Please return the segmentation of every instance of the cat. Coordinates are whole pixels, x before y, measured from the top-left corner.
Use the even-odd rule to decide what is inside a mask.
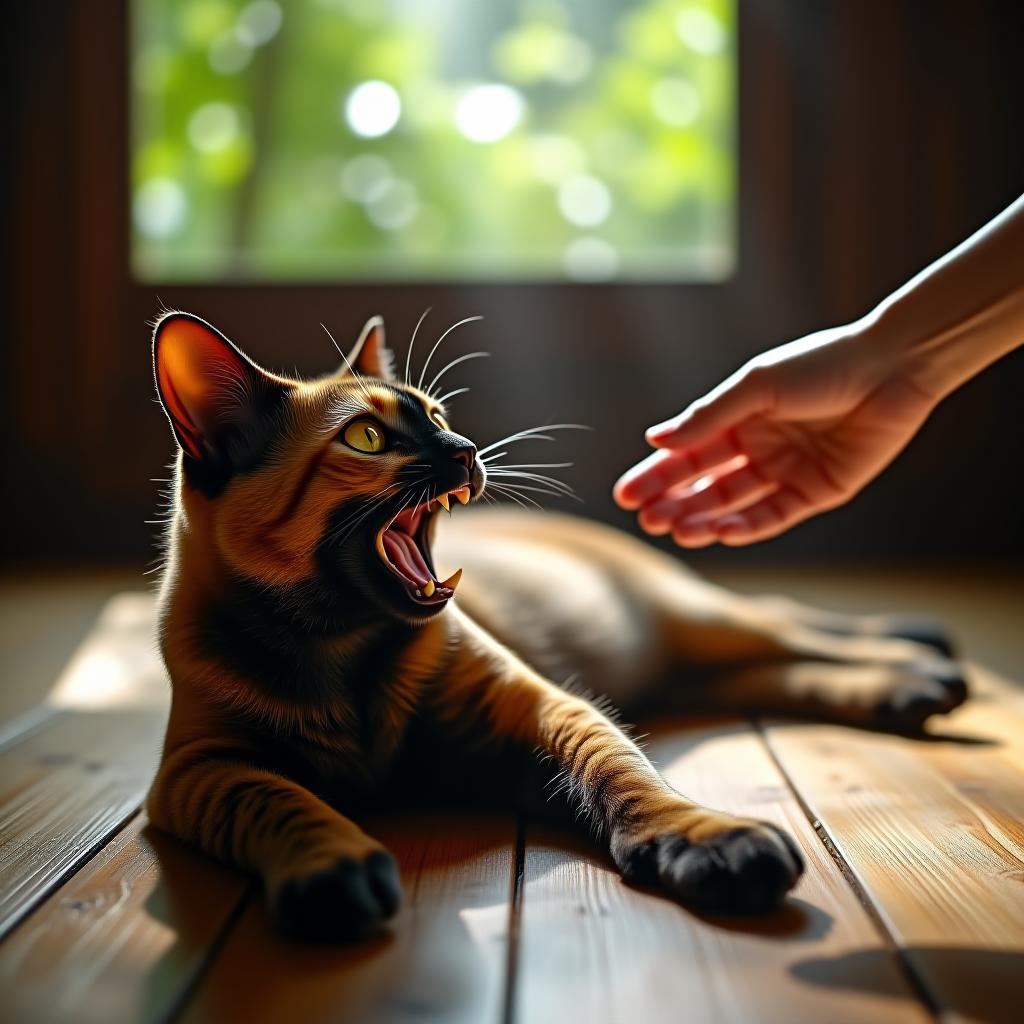
[[[967,690],[943,633],[926,625],[832,615],[776,598],[741,598],[700,578],[674,559],[623,533],[579,518],[518,510],[462,510],[488,488],[488,465],[472,441],[451,429],[444,406],[425,389],[398,379],[380,318],[371,319],[339,371],[310,381],[262,370],[214,327],[194,315],[169,311],[154,326],[153,365],[157,393],[179,448],[159,605],[159,643],[173,689],[162,760],[146,804],[152,823],[222,861],[260,875],[277,928],[303,940],[336,941],[371,934],[396,912],[402,896],[395,858],[355,820],[390,797],[426,790],[440,797],[457,779],[475,781],[485,800],[526,777],[531,789],[552,781],[605,845],[622,876],[704,911],[769,912],[801,878],[803,859],[792,838],[774,825],[702,807],[668,786],[603,701],[629,710],[643,703],[808,715],[861,725],[911,729],[963,702]],[[559,684],[572,677],[585,683],[599,699]],[[462,564],[442,581],[434,566]],[[493,472],[493,480],[508,483],[514,468]],[[455,509],[440,532],[438,512]],[[508,769],[507,759],[536,773]]]

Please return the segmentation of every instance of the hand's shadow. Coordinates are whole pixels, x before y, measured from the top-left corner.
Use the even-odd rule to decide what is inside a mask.
[[[912,946],[894,953],[884,949],[865,949],[830,958],[808,958],[793,965],[789,971],[796,979],[809,985],[895,996],[904,995],[906,990],[891,970],[893,955],[898,956],[928,1000],[942,1015],[994,1024],[1016,1024],[1021,1018],[1021,975],[1024,964],[1024,949],[1012,950]]]

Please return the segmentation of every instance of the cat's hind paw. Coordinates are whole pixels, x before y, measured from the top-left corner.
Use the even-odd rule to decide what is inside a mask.
[[[924,616],[902,615],[873,616],[867,620],[869,624],[869,635],[883,636],[909,640],[931,649],[948,659],[954,659],[956,655],[956,642],[950,630],[939,620]]]
[[[402,896],[398,867],[390,853],[377,849],[363,859],[343,856],[329,869],[285,881],[271,897],[271,910],[276,926],[287,936],[310,942],[338,942],[365,937],[373,933],[397,912]]]
[[[710,838],[694,842],[679,834],[657,836],[636,847],[627,857],[623,872],[628,880],[659,887],[685,905],[702,911],[740,913],[766,913],[776,908],[802,875],[804,868],[803,859],[793,840],[781,830],[767,822],[725,830]]]
[[[947,714],[965,702],[968,696],[968,687],[958,664],[950,661],[936,661],[910,667],[905,676],[884,698],[875,709],[876,723],[883,728],[899,732],[919,732],[928,718],[936,714]]]

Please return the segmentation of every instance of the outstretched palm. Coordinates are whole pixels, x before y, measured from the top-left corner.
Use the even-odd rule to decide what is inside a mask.
[[[640,523],[648,533],[671,533],[680,544],[693,547],[713,543],[744,544],[774,536],[798,522],[847,500],[885,467],[910,440],[935,403],[904,374],[872,375],[840,340],[823,334],[778,348],[743,369],[677,419],[652,429],[648,438],[661,449],[625,474],[616,487],[616,498],[624,507],[639,509]]]

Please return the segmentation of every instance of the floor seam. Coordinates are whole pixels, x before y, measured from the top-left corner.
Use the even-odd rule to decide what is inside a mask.
[[[893,957],[900,971],[914,994],[919,998],[924,1008],[937,1021],[944,1020],[944,1011],[925,981],[917,972],[877,906],[840,851],[821,820],[817,817],[803,796],[795,781],[777,755],[760,719],[752,719],[752,724],[759,736],[770,759],[785,782],[818,839],[823,845],[845,881],[872,922],[885,946]]]
[[[514,1024],[516,993],[518,972],[520,928],[525,866],[525,842],[526,826],[525,817],[521,812],[517,817],[515,849],[509,909],[509,925],[508,929],[505,972],[505,988],[502,1001],[501,1024]]]
[[[190,1003],[217,960],[244,913],[251,903],[259,888],[259,883],[251,880],[244,888],[236,903],[228,913],[222,925],[207,947],[198,964],[191,974],[185,980],[180,990],[165,1013],[160,1019],[162,1024],[174,1024],[186,1011]]]

